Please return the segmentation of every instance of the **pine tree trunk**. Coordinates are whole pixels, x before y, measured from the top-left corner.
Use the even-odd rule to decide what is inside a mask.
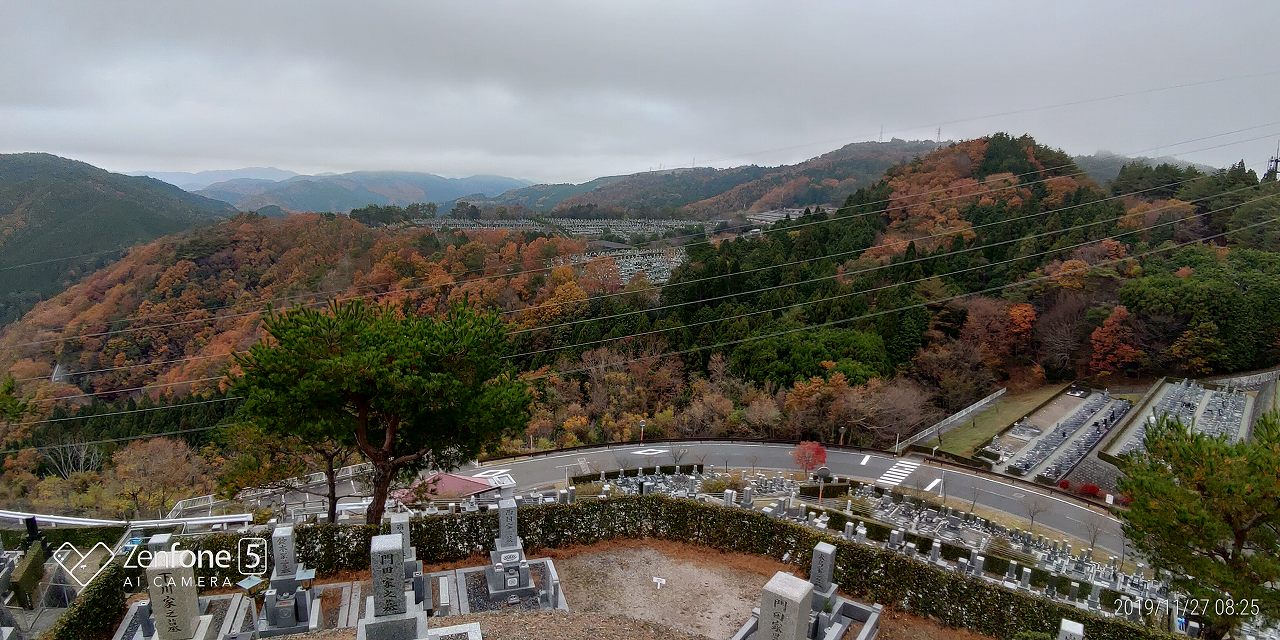
[[[394,471],[389,462],[374,462],[373,487],[372,501],[367,510],[367,524],[377,525],[381,523],[386,501],[389,495],[389,489],[394,476]]]

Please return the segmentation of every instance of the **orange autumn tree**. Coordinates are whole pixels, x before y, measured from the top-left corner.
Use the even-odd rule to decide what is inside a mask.
[[[1137,362],[1144,354],[1135,344],[1135,334],[1129,323],[1130,314],[1125,306],[1117,305],[1103,324],[1091,333],[1092,354],[1089,367],[1093,373],[1104,376],[1118,371]]]

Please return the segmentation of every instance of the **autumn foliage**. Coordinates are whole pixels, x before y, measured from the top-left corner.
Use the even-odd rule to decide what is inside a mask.
[[[799,467],[807,473],[825,464],[827,455],[824,447],[819,442],[813,441],[802,441],[796,445],[792,453],[793,459]]]

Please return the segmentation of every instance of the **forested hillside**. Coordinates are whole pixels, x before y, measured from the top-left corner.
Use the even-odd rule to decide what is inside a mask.
[[[752,165],[720,169],[706,167],[682,168],[601,178],[580,184],[537,185],[509,191],[495,198],[469,199],[473,204],[489,207],[521,207],[534,211],[553,211],[560,215],[656,216],[676,215],[713,218],[743,211],[756,211],[841,201],[855,190],[877,181],[889,167],[935,150],[939,144],[927,141],[895,141],[854,143],[798,164],[766,167]]]
[[[403,205],[419,202],[447,203],[471,194],[495,195],[508,190],[525,186],[525,181],[499,176],[474,176],[463,178],[449,178],[427,173],[387,171],[362,171],[341,174],[296,176],[282,181],[243,178],[212,184],[196,193],[213,197],[226,198],[241,211],[253,211],[273,205],[292,212],[342,212],[372,204],[384,205],[391,204]]]
[[[845,425],[851,442],[882,446],[1002,386],[1026,389],[1047,380],[1153,374],[1191,375],[1258,368],[1280,362],[1280,252],[1280,188],[1239,166],[1211,174],[1169,166],[1127,166],[1106,189],[1083,175],[1068,156],[1027,139],[996,135],[949,146],[891,169],[883,179],[855,191],[836,210],[820,210],[776,225],[761,235],[720,241],[689,239],[687,263],[661,288],[640,278],[624,285],[611,259],[557,267],[550,261],[586,250],[583,242],[490,231],[461,233],[369,228],[343,216],[301,215],[279,220],[244,214],[217,226],[153,242],[38,307],[0,336],[1,362],[45,415],[58,396],[95,413],[110,412],[100,403],[144,395],[182,403],[189,392],[220,394],[228,355],[257,341],[261,308],[360,295],[430,314],[462,300],[499,311],[509,322],[516,363],[536,379],[540,392],[527,433],[509,443],[569,444],[629,439],[644,419],[649,437],[722,435],[832,438],[832,430]],[[105,418],[62,424],[79,432],[142,428]],[[57,363],[72,374],[62,383],[41,382]]]
[[[229,216],[235,212],[228,204],[189,193],[159,180],[115,174],[83,163],[47,154],[26,153],[0,155],[0,326],[19,317],[37,301],[57,293],[71,283],[118,258],[128,246]]]

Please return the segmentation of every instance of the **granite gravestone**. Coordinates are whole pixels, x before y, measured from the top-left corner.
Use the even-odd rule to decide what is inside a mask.
[[[764,587],[760,606],[759,623],[756,640],[805,640],[808,636],[813,596],[813,584],[784,572],[777,572]]]
[[[836,547],[823,541],[815,545],[812,555],[810,573],[810,581],[813,585],[814,597],[812,603],[815,611],[822,611],[834,599],[837,585],[832,582],[835,565],[835,557]]]
[[[404,578],[411,579],[417,574],[422,572],[422,564],[416,557],[416,551],[411,543],[411,515],[407,513],[393,513],[388,516],[391,533],[402,537],[402,552],[404,560]]]
[[[1061,619],[1060,628],[1058,633],[1057,640],[1084,640],[1085,637],[1082,623],[1077,622],[1065,619]]]
[[[427,617],[416,607],[411,609],[403,575],[404,558],[402,536],[395,534],[373,536],[370,546],[370,565],[373,593],[367,600],[365,616],[359,621],[357,629],[357,640],[425,640],[427,636]]]
[[[151,608],[155,623],[155,639],[160,640],[192,640],[201,626],[197,590],[193,567],[181,565],[173,553],[165,552],[152,559],[146,570]]]
[[[518,535],[518,508],[514,499],[501,499],[498,506],[499,518],[499,534],[495,542],[495,548],[490,554],[490,566],[486,568],[486,579],[490,595],[502,592],[518,592],[511,595],[519,595],[534,588],[530,576],[529,565],[525,557],[521,541]]]

